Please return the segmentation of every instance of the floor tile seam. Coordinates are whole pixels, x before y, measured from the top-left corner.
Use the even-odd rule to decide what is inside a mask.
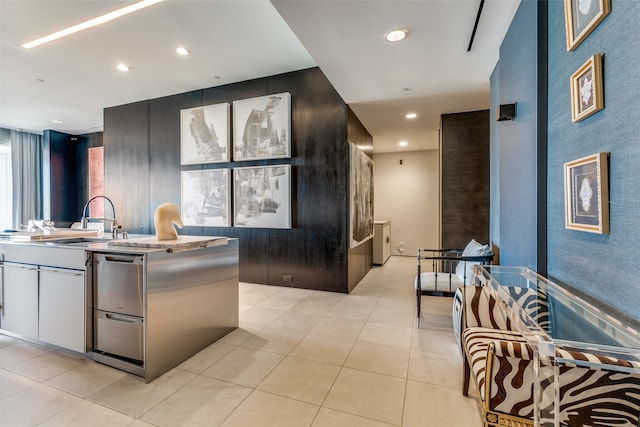
[[[83,366],[89,363],[89,360],[85,359],[79,365],[71,367],[68,368],[63,371],[58,372],[49,377],[41,379],[37,378],[30,377],[26,374],[22,376],[24,376],[33,380],[44,384],[48,384],[47,381],[49,381],[61,375],[63,375],[81,366]],[[52,362],[57,365],[56,361]],[[19,373],[15,371],[11,372],[17,373]],[[16,366],[21,365],[19,364],[17,365],[13,365]]]
[[[383,373],[364,370],[365,369],[356,368],[348,366],[343,366],[343,369],[346,369],[359,372],[362,373],[372,374],[381,376],[393,379],[401,380],[405,382],[409,379],[406,377],[400,377],[393,375]]]
[[[139,416],[140,417],[135,417],[129,414],[124,414],[134,418],[140,420],[147,414],[163,403],[186,387],[189,384],[196,380],[200,375],[189,372],[185,372],[194,377],[192,378],[163,398],[150,408]],[[184,372],[186,371],[182,371],[180,372]]]
[[[273,325],[273,323],[279,321],[280,317],[276,319],[275,319],[264,327],[269,327],[273,328],[282,329],[286,331],[297,332],[304,332],[305,334],[310,332],[310,330],[302,329],[297,329],[291,328],[284,326]],[[256,332],[259,332],[264,330],[264,328],[263,328]],[[287,311],[282,315],[286,315],[289,311]],[[254,335],[256,334],[251,333]]]
[[[327,406],[322,405],[320,409],[324,408],[332,411],[339,412],[339,413],[364,419],[372,421],[376,423],[381,423],[385,425],[397,427],[401,427],[402,425],[403,424],[399,424],[389,423],[389,422],[374,418],[365,416],[364,415],[347,412],[343,410],[334,408]]]
[[[356,342],[360,341],[372,344],[376,344],[394,348],[399,349],[401,349],[411,351],[411,346],[405,346],[389,344],[382,343],[377,341],[373,341],[368,339],[362,338],[359,336],[356,340]]]
[[[419,380],[421,379],[411,378],[409,375],[406,380],[411,381],[418,383],[447,389],[452,390],[460,391],[461,394],[461,385],[459,386],[451,386],[443,384],[441,384],[429,381]]]
[[[1,366],[5,368],[9,368],[13,366],[18,365],[31,360],[38,357],[51,352],[54,349],[48,349],[47,351],[33,355],[32,356],[25,359],[22,359],[19,361],[10,365],[0,365]],[[0,353],[4,350],[13,346],[13,344],[11,345],[0,349]],[[21,341],[29,344],[33,344],[28,341]]]
[[[311,421],[308,426],[297,426],[300,427],[310,427],[314,422],[321,407],[320,405],[293,398],[288,396],[281,395],[270,391],[261,390],[256,387],[252,391],[243,401],[247,399],[251,395],[255,392],[259,392],[280,398],[282,398],[293,401],[316,407],[316,413]],[[241,406],[241,403],[236,406],[236,407],[228,416],[227,418]],[[220,425],[224,424],[224,421],[220,424]],[[226,422],[226,417],[225,420]]]
[[[258,388],[263,384],[264,380],[254,388],[253,391],[257,391],[259,392],[268,394],[279,397],[294,401],[311,405],[321,407],[321,404],[311,402],[280,393],[274,391]],[[323,403],[325,399],[329,392],[328,390],[322,400]],[[336,377],[337,379],[337,374]],[[266,381],[266,376],[265,379]]]
[[[240,401],[235,407],[235,408],[226,415],[221,421],[218,425],[221,426],[238,410],[238,408],[258,389],[245,386],[242,386],[251,389],[251,391],[242,399]],[[240,384],[229,383],[237,386]],[[220,380],[218,381],[222,381],[224,380]],[[226,382],[228,381],[223,381]]]
[[[62,373],[42,382],[42,383],[61,391],[63,391],[85,400],[90,396],[85,396],[77,394],[72,391],[64,389],[56,385],[49,382],[49,381],[60,376],[72,370]],[[101,391],[106,388],[125,377],[121,377],[110,383],[105,385],[99,389],[92,392],[91,394],[94,394]],[[118,370],[115,368],[108,367],[112,369]],[[102,365],[105,366],[107,365]]]
[[[8,367],[2,367],[3,370],[7,371],[26,379],[33,381],[37,383],[49,385],[46,381],[48,381],[58,376],[58,373],[52,376],[44,379],[36,378],[31,376],[26,373],[14,370],[13,368],[22,364],[23,363],[17,363],[19,364],[12,365]],[[59,373],[61,375],[75,368],[71,368],[63,372]]]
[[[344,369],[345,368],[360,372],[374,374],[380,375],[388,377],[393,378],[404,380],[406,381],[408,378],[408,363],[407,366],[407,371],[406,376],[399,376],[395,375],[366,369],[352,366],[344,366]]]
[[[47,387],[65,394],[77,400],[73,403],[59,410],[45,419],[38,422],[33,426],[39,425],[47,421],[64,412],[70,408],[81,403],[84,399],[64,390],[60,390],[48,384],[42,382],[36,381],[39,385]],[[30,390],[34,387],[29,387],[28,390]],[[22,391],[26,392],[27,390]]]
[[[246,342],[242,344],[237,346],[237,347],[241,347],[245,349],[265,352],[266,353],[274,354],[284,356],[289,356],[297,346],[302,340],[301,338],[295,345],[294,345],[292,349],[285,353],[278,351],[269,349],[257,348],[251,347],[247,345],[245,345]],[[217,360],[215,363],[208,367],[207,369],[211,368],[211,366],[212,366],[219,362]]]

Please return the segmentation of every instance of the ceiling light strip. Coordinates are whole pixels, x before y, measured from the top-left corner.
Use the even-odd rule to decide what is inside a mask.
[[[164,0],[144,0],[134,4],[114,11],[98,17],[73,26],[54,33],[30,42],[23,44],[22,47],[29,49],[40,45],[66,36],[107,22],[133,12],[153,5]]]

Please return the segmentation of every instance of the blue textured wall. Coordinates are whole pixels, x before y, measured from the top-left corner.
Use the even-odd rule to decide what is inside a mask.
[[[612,0],[612,12],[574,52],[566,52],[566,46],[563,1],[549,1],[548,114],[548,188],[547,192],[548,214],[548,274],[593,297],[640,322],[640,186],[640,37],[639,27],[640,2],[636,0]],[[566,229],[564,221],[564,196],[563,163],[598,152],[610,152],[609,190],[610,194],[610,235],[601,235]],[[579,123],[573,123],[571,119],[570,76],[595,53],[604,53],[604,77],[605,109]]]
[[[538,124],[537,103],[538,92],[537,79],[537,24],[537,1],[523,0],[516,14],[500,49],[500,60],[491,78],[491,116],[493,121],[491,130],[492,190],[492,239],[500,249],[500,265],[521,265],[536,269],[538,262],[537,255],[538,243],[537,212],[537,128]],[[517,102],[517,118],[513,121],[495,122],[497,105]]]

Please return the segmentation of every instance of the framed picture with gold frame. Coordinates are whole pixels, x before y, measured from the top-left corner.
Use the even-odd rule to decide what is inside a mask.
[[[608,185],[608,153],[603,152],[572,161],[564,164],[565,182],[565,228],[601,234],[609,234],[609,208]]]
[[[604,103],[602,71],[603,54],[595,54],[571,76],[572,117],[573,122],[579,122],[592,115],[604,108]]]
[[[567,41],[567,50],[572,51],[576,49],[610,12],[611,8],[611,0],[565,0],[565,17]]]

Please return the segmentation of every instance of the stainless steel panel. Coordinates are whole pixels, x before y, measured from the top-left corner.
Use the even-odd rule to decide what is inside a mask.
[[[135,316],[143,316],[144,291],[143,286],[143,263],[144,257],[139,255],[125,254],[93,253],[96,272],[95,283],[96,309]]]
[[[95,350],[100,351],[141,361],[144,360],[143,339],[143,331],[144,323],[142,318],[132,316],[128,316],[117,313],[112,313],[96,310],[94,320],[95,330],[94,334],[95,344]]]
[[[145,380],[150,381],[169,370],[238,327],[238,239],[229,239],[227,245],[175,253],[158,252],[147,254],[146,264],[147,274],[147,294],[145,324],[146,331],[145,344]]]
[[[48,266],[81,270],[85,270],[85,251],[77,249],[55,247],[47,245],[43,243],[30,243],[0,242],[6,261],[38,265],[43,266]]]

